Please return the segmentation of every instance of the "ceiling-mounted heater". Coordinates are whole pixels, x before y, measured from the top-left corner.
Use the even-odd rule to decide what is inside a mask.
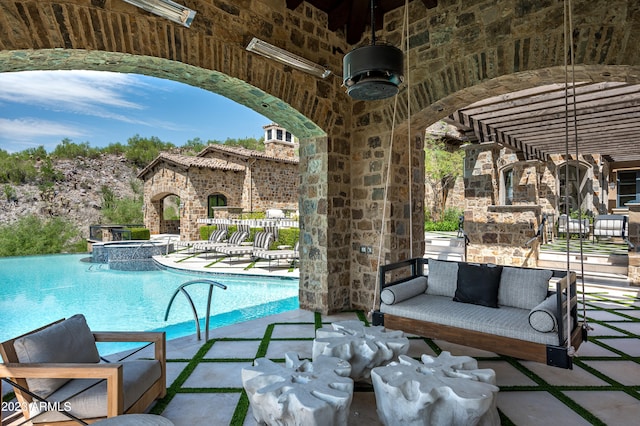
[[[403,51],[391,45],[376,45],[374,10],[374,0],[371,0],[371,12],[372,44],[357,48],[346,54],[343,60],[343,72],[344,78],[343,83],[347,90],[347,94],[351,97],[358,100],[381,100],[398,94],[398,86],[403,80]]]

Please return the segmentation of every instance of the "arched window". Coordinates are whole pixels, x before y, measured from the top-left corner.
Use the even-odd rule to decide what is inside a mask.
[[[227,197],[222,194],[213,194],[208,196],[208,218],[215,218],[215,207],[227,206]]]

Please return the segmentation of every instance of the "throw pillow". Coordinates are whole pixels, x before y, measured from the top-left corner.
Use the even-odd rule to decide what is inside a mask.
[[[460,263],[458,267],[457,286],[453,300],[459,302],[467,303],[490,307],[494,308],[498,308],[498,292],[502,267],[497,265],[484,265],[464,263]]]
[[[458,270],[458,262],[429,259],[428,262],[428,283],[427,294],[451,297],[455,295]]]
[[[427,287],[427,281],[426,277],[422,276],[420,277],[414,278],[405,282],[393,285],[384,289],[381,294],[381,300],[384,304],[391,305],[424,293]]]
[[[89,328],[83,315],[77,314],[65,320],[38,331],[14,340],[14,346],[18,360],[22,363],[100,363],[100,358],[93,335]],[[69,378],[50,378],[34,379],[27,379],[30,390],[41,396],[50,394],[67,382]]]
[[[550,270],[528,268],[508,267],[504,267],[501,276],[501,280],[498,293],[498,304],[525,309],[531,309],[543,301],[548,296],[549,281],[553,274]]]

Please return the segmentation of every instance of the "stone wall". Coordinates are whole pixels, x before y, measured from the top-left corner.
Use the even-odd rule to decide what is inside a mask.
[[[299,165],[295,163],[288,163],[259,159],[249,163],[247,173],[248,179],[245,180],[244,191],[245,200],[242,205],[247,211],[265,211],[270,208],[275,208],[289,210],[297,210],[299,197],[298,191],[299,177]]]

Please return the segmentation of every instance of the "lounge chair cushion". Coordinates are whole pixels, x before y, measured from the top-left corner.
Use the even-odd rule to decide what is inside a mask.
[[[228,245],[238,245],[248,237],[248,233],[245,231],[235,231],[231,236],[228,241],[227,240]]]
[[[77,417],[85,419],[107,417],[107,385],[106,380],[101,381],[92,379],[75,379],[70,381],[55,392],[47,399],[49,402],[64,401],[72,395],[81,392],[66,402],[60,402],[59,406],[63,408],[69,408],[69,412]],[[125,411],[135,403],[144,393],[161,375],[160,363],[156,360],[133,360],[122,362],[123,370],[123,405]],[[34,419],[33,423],[39,423],[66,420],[69,418],[55,411],[49,411]],[[40,411],[40,404],[33,404],[30,413],[32,417]]]
[[[503,267],[498,265],[485,265],[466,263],[460,263],[458,268],[457,285],[453,300],[458,302],[474,304],[494,308],[498,308],[498,288]]]
[[[427,294],[443,296],[453,297],[455,293],[457,285],[458,267],[458,262],[429,259],[428,268],[428,281]]]
[[[502,306],[510,306],[525,309],[531,309],[540,303],[547,297],[549,288],[549,281],[553,274],[551,270],[546,270],[530,268],[509,267],[505,266],[502,271],[498,295],[498,304]]]
[[[93,335],[89,328],[83,315],[78,314],[44,329],[15,340],[14,345],[18,359],[20,363],[96,363],[100,362],[100,358]],[[44,396],[49,395],[69,381],[69,379],[61,378],[50,378],[36,379],[30,378],[27,382],[30,390],[39,395]]]
[[[417,295],[425,292],[427,288],[427,278],[423,276],[421,277],[414,278],[408,281],[385,288],[381,293],[381,301],[386,304],[391,305],[408,299]]]
[[[255,236],[254,241],[254,245],[253,243],[254,248],[268,249],[274,240],[273,234],[270,232],[258,232]]]
[[[214,230],[210,235],[208,241],[210,242],[217,243],[222,241],[227,235],[227,230],[225,229],[217,229],[219,230]]]

